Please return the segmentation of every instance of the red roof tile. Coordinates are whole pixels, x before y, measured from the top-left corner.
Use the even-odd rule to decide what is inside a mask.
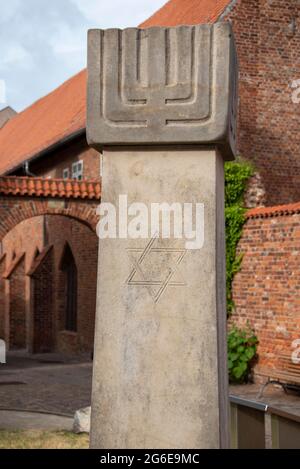
[[[23,162],[61,140],[85,128],[86,90],[86,70],[84,70],[64,83],[58,88],[46,96],[42,98],[14,117],[0,130],[0,174],[4,174],[17,167]]]
[[[140,25],[141,29],[152,26],[176,26],[180,24],[188,24],[188,25],[204,23],[212,23],[216,21],[223,12],[226,7],[231,3],[231,0],[170,0],[159,10],[147,20]]]
[[[300,202],[297,203],[284,205],[269,207],[262,207],[249,210],[246,214],[246,219],[265,218],[272,217],[285,216],[292,215],[300,213]]]
[[[10,120],[0,131],[0,174],[6,174],[15,169],[25,161],[32,158],[61,140],[85,129],[86,123],[86,70],[83,70],[60,86],[52,92],[39,100]],[[216,21],[231,0],[171,0],[148,20],[140,25],[140,27],[159,26],[172,26],[182,24],[196,24]]]
[[[57,179],[50,179],[7,176],[5,177],[0,177],[0,194],[5,195],[27,196],[46,197],[69,198],[91,199],[100,200],[101,196],[101,185],[99,181],[84,181]]]

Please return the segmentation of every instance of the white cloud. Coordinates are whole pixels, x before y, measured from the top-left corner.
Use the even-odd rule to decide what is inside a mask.
[[[165,4],[167,0],[87,0],[70,0],[77,6],[84,16],[96,26],[100,28],[136,26],[145,20],[164,4]]]
[[[102,28],[136,26],[148,17],[164,4],[166,0],[0,0],[0,79],[5,80],[7,103],[17,110],[21,110],[52,90],[81,69],[86,66],[86,50],[87,30],[94,27]]]
[[[69,68],[79,70],[86,65],[87,37],[87,33],[86,28],[72,29],[68,24],[61,23],[57,28],[56,32],[49,38],[49,44],[52,50],[53,56],[57,60],[63,61],[63,65],[66,69]]]
[[[73,30],[69,25],[63,23],[58,26],[56,34],[49,38],[49,42],[52,47],[54,54],[66,54],[78,52],[82,52],[86,50],[85,44],[86,40],[86,30],[82,28],[82,31]]]
[[[11,43],[5,47],[4,43],[0,49],[1,60],[0,63],[0,69],[1,71],[13,68],[21,69],[25,70],[31,69],[33,65],[33,61],[32,57],[28,51],[20,44],[16,43]]]
[[[21,0],[8,0],[10,1],[6,1],[1,7],[0,24],[3,24],[11,19],[15,14],[20,5]]]

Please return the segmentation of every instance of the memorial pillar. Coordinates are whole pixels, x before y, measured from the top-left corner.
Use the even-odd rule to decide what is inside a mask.
[[[215,25],[183,26],[171,28],[93,30],[89,32],[87,136],[89,144],[102,152],[102,205],[101,214],[97,306],[92,400],[91,448],[190,448],[225,448],[229,446],[227,357],[226,348],[226,294],[224,216],[224,160],[234,159],[235,150],[237,65],[233,36],[230,24],[220,23]]]

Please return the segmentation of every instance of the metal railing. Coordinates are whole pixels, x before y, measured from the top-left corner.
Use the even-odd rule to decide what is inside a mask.
[[[234,449],[300,449],[300,416],[272,406],[262,403],[237,397],[230,395],[231,419],[231,447]]]

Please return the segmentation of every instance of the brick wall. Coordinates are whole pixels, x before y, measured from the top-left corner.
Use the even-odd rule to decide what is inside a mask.
[[[38,197],[16,196],[4,195],[0,197],[0,241],[13,228],[24,220],[46,214],[60,214],[80,220],[95,230],[98,218],[95,210],[99,203],[97,200],[83,199],[65,199]]]
[[[54,288],[57,293],[56,298],[55,314],[56,318],[56,349],[63,351],[91,351],[93,346],[96,299],[97,258],[98,242],[96,234],[86,226],[71,219],[59,216],[53,216],[49,215],[46,220],[48,236],[48,243],[54,246],[54,259],[55,271]],[[78,294],[77,299],[77,333],[64,330],[65,298],[65,284],[62,271],[60,265],[66,241],[68,242],[74,257],[77,269]]]
[[[69,199],[2,195],[0,199],[0,231],[1,251],[5,256],[0,264],[0,333],[12,337],[12,344],[16,348],[26,348],[31,351],[44,352],[49,349],[67,352],[90,352],[93,346],[96,293],[96,282],[98,239],[95,232],[98,217],[95,210],[99,202],[92,199]],[[63,249],[66,242],[70,244],[75,260],[78,272],[78,330],[76,334],[65,331],[60,320],[60,315],[65,313],[60,304],[65,303],[65,292],[62,288],[61,273],[59,265]],[[53,251],[50,257],[45,258],[33,275],[29,275],[37,259],[48,245],[53,245]],[[21,253],[25,253],[22,263],[14,269],[5,281],[3,275]],[[12,319],[9,330],[4,330],[5,316]],[[8,311],[7,301],[9,301],[10,315]],[[52,336],[49,332],[52,327]],[[22,320],[20,314],[22,308]]]
[[[5,339],[5,286],[4,282],[3,275],[5,271],[5,255],[1,256],[0,257],[0,339]]]
[[[32,317],[33,332],[32,330],[33,340],[31,346],[33,353],[41,353],[53,351],[54,341],[54,324],[53,303],[54,297],[53,282],[54,278],[53,265],[53,250],[51,245],[44,255],[43,251],[35,260],[36,265],[31,273],[32,285],[31,284],[32,298]]]
[[[18,254],[22,252],[26,252],[25,261],[25,270],[27,271],[30,269],[36,250],[42,251],[44,243],[43,240],[43,234],[44,216],[38,216],[29,220],[31,221],[26,220],[22,221],[11,230],[4,238],[2,242],[2,248],[6,255],[6,265],[8,266],[12,261],[14,254]]]
[[[16,349],[26,349],[27,341],[26,303],[25,290],[25,267],[24,256],[14,269],[9,277],[9,347],[11,350]]]
[[[240,100],[238,136],[240,155],[254,162],[262,178],[262,182],[266,190],[266,205],[273,205],[294,202],[300,200],[300,134],[299,130],[300,104],[293,104],[291,84],[295,80],[300,79],[299,45],[300,41],[300,5],[298,0],[238,0],[232,2],[232,9],[222,18],[232,22],[236,40],[240,67]]]
[[[255,374],[274,377],[288,365],[292,366],[291,355],[294,350],[292,346],[294,340],[300,339],[300,229],[300,213],[290,214],[290,215],[262,218],[249,219],[244,228],[243,236],[239,244],[239,253],[244,253],[241,270],[235,277],[233,287],[233,297],[237,309],[230,320],[240,325],[245,325],[248,321],[255,330],[260,342],[258,350],[259,358]],[[300,364],[295,368],[300,380]]]
[[[0,306],[5,304],[4,282],[9,282],[11,303],[10,308],[13,315],[19,314],[19,298],[24,299],[24,313],[34,330],[28,332],[30,338],[26,348],[30,350],[44,352],[48,349],[72,353],[83,352],[91,352],[93,346],[96,303],[96,286],[98,239],[95,232],[87,225],[71,217],[49,214],[24,220],[14,227],[2,240],[2,249],[6,257],[0,265],[0,273],[12,262],[13,256],[25,251],[23,272],[15,271],[8,280],[0,279]],[[78,273],[78,333],[64,331],[65,298],[66,294],[60,266],[60,262],[66,241],[70,246],[74,256]],[[34,273],[31,283],[28,274],[34,263],[35,256],[43,251],[44,247],[49,245],[53,246],[52,254],[45,258]],[[52,340],[48,333],[53,326]],[[30,314],[34,320],[29,321]]]

